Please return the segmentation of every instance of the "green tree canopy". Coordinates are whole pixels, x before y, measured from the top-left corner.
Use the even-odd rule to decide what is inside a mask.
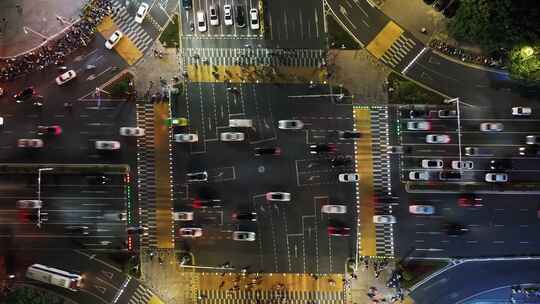
[[[534,43],[540,39],[540,2],[528,0],[461,0],[461,4],[454,18],[450,20],[449,27],[450,32],[456,39],[477,44],[487,51],[492,52],[503,48],[508,50],[520,43]]]

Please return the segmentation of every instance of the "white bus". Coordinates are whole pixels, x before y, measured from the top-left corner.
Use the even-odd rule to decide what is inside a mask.
[[[46,266],[39,264],[34,264],[29,266],[26,273],[26,277],[35,280],[69,289],[73,291],[77,291],[81,285],[82,278],[79,274],[74,274],[58,269]]]

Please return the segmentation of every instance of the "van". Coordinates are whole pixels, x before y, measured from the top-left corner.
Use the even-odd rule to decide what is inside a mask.
[[[229,127],[235,127],[242,128],[240,127],[252,128],[253,126],[253,121],[250,119],[230,119],[229,122]]]

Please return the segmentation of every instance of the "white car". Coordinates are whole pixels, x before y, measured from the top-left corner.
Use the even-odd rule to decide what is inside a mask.
[[[219,11],[217,6],[211,5],[209,8],[209,14],[210,24],[213,26],[219,26]]]
[[[19,139],[17,143],[17,147],[22,148],[40,148],[44,146],[43,140],[39,139]]]
[[[409,213],[414,214],[430,215],[434,214],[435,210],[434,206],[430,205],[410,205],[409,208]]]
[[[426,135],[426,143],[449,143],[450,141],[450,137],[449,135],[441,134],[428,134],[430,135]]]
[[[207,31],[206,16],[204,11],[198,11],[196,14],[197,24],[197,28],[199,32],[205,32]]]
[[[358,182],[360,179],[360,175],[356,173],[343,173],[338,175],[338,181],[341,182]]]
[[[256,236],[255,232],[243,231],[234,231],[233,234],[233,240],[238,241],[255,241],[256,237]]]
[[[95,148],[98,150],[117,150],[121,148],[120,142],[116,141],[96,141],[95,144]]]
[[[295,130],[303,128],[304,124],[302,121],[298,120],[279,120],[278,123],[278,128],[281,129],[295,129]]]
[[[58,85],[62,85],[73,79],[77,76],[75,71],[74,70],[70,70],[58,76],[55,80]]]
[[[141,24],[143,21],[149,9],[149,5],[146,3],[142,2],[139,7],[135,16],[135,22]]]
[[[269,192],[265,194],[267,201],[282,201],[280,202],[290,201],[291,199],[291,194],[286,192]]]
[[[0,126],[3,126],[4,124],[4,118],[2,117],[0,117]]]
[[[530,116],[532,113],[532,109],[529,107],[513,107],[512,110],[512,115],[517,116]]]
[[[125,136],[132,136],[137,137],[144,136],[145,132],[146,131],[142,128],[138,127],[121,127],[120,130],[120,135]]]
[[[396,218],[394,216],[390,215],[376,215],[374,216],[373,217],[373,223],[380,224],[393,224],[397,222]]]
[[[321,209],[322,214],[323,213],[332,214],[345,214],[347,210],[346,206],[344,205],[323,205]]]
[[[531,145],[540,144],[540,136],[533,135],[529,135],[527,136],[526,137],[526,144]]]
[[[457,117],[457,112],[458,111],[454,110],[443,109],[438,111],[438,117],[441,118],[452,118]]]
[[[198,140],[198,136],[197,134],[189,133],[179,133],[181,134],[176,134],[174,135],[174,139],[176,142],[183,143],[190,143],[197,142]]]
[[[420,131],[429,130],[431,129],[431,123],[427,121],[410,121],[408,122],[407,123],[407,130],[411,130],[415,131],[420,130]]]
[[[178,221],[192,221],[194,217],[194,213],[192,212],[173,212],[173,220]]]
[[[409,172],[409,180],[420,180],[425,181],[429,180],[429,173],[426,171],[413,171]]]
[[[125,212],[121,212],[117,213],[112,213],[104,214],[104,218],[108,220],[119,221],[126,221],[127,219],[127,213]]]
[[[258,30],[260,27],[259,20],[258,11],[256,8],[252,8],[249,13],[250,17],[250,28],[253,30]]]
[[[123,36],[123,34],[120,30],[116,30],[105,43],[105,47],[108,49],[112,49],[121,39]]]
[[[485,181],[488,182],[492,182],[496,183],[503,182],[507,182],[508,180],[508,174],[504,173],[486,173],[485,176]]]
[[[455,160],[451,162],[451,165],[452,169],[458,169],[456,170],[463,169],[471,170],[474,168],[474,164],[473,161],[463,161]]]
[[[179,231],[180,236],[183,237],[188,238],[192,238],[201,237],[203,233],[202,229],[200,228],[180,228]]]
[[[234,142],[244,141],[245,137],[244,133],[240,132],[224,132],[220,134],[220,140],[226,142],[227,142],[236,141]]]
[[[481,123],[480,126],[480,130],[484,132],[499,132],[503,130],[503,124],[501,123],[497,123],[488,122],[484,123]]]
[[[422,168],[431,169],[439,169],[443,168],[443,162],[442,160],[438,160],[424,159],[421,164],[422,166]]]
[[[232,9],[231,5],[224,5],[224,15],[223,13],[224,23],[226,25],[233,25],[233,22]]]
[[[42,208],[42,201],[40,200],[18,200],[16,204],[17,208],[26,209],[35,209]]]

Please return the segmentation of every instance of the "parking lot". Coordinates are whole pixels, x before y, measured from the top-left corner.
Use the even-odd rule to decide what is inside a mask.
[[[339,155],[353,155],[353,142],[338,140],[338,130],[352,130],[352,117],[350,105],[337,104],[328,97],[295,98],[290,96],[324,95],[329,93],[328,87],[312,88],[301,85],[241,84],[238,94],[229,93],[225,85],[217,83],[192,83],[187,87],[188,96],[180,97],[173,106],[173,116],[189,118],[188,128],[177,128],[173,133],[194,133],[198,135],[198,143],[173,143],[173,158],[175,211],[195,212],[193,222],[176,222],[177,249],[194,252],[196,265],[214,267],[228,262],[236,268],[249,266],[253,269],[269,272],[343,272],[346,257],[353,256],[356,244],[355,207],[354,183],[338,183],[338,173],[354,172],[354,162],[334,169],[330,163],[333,154],[310,154],[308,145],[322,143],[335,143]],[[305,125],[301,130],[279,130],[276,121],[284,119],[300,119]],[[203,236],[191,239],[179,237],[178,227],[202,227]],[[246,138],[240,142],[220,142],[220,133],[228,131],[243,132]],[[256,239],[252,242],[232,241],[233,230],[256,232]],[[327,204],[347,205],[346,214],[321,214],[321,207]],[[266,199],[266,192],[286,192],[292,194],[289,202],[271,202]],[[253,119],[253,128],[229,128],[228,123],[229,118]],[[281,147],[281,155],[254,156],[254,147]],[[208,180],[199,182],[186,182],[185,173],[207,171]],[[349,236],[328,236],[327,227],[350,226]],[[256,221],[235,221],[232,214],[239,212],[256,212]],[[204,208],[193,208],[194,200],[203,201]],[[200,92],[214,92],[207,96]],[[221,201],[212,203],[216,199]]]

